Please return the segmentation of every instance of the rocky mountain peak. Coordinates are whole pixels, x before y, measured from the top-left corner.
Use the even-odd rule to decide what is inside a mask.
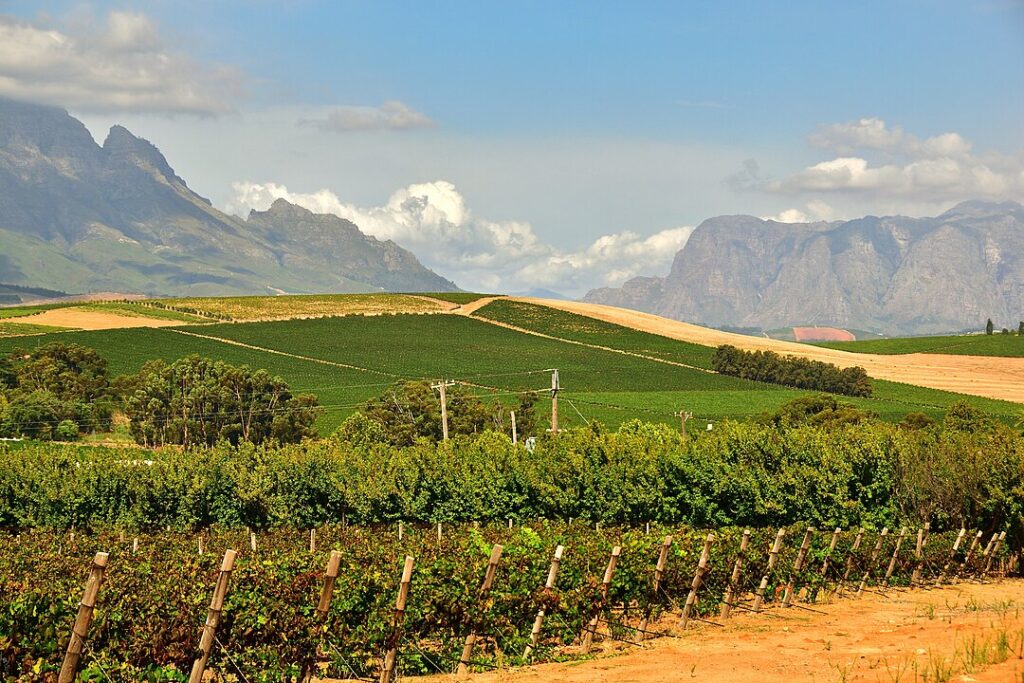
[[[947,219],[970,217],[978,217],[999,216],[1010,214],[1024,216],[1024,205],[1016,201],[1009,200],[1000,202],[977,200],[969,200],[957,204],[941,215],[940,219]]]
[[[178,176],[158,148],[146,139],[137,136],[121,125],[115,125],[110,128],[108,135],[103,144],[103,149],[108,156],[109,162],[112,166],[123,165],[133,166],[152,174],[156,177],[183,188],[187,187],[185,181]]]
[[[928,334],[977,329],[989,317],[1011,327],[1024,317],[1024,208],[1017,202],[970,201],[959,204],[938,217],[912,218],[902,216],[872,217],[816,224],[785,224],[744,216],[723,216],[703,221],[676,256],[668,276],[661,278],[635,278],[619,288],[592,290],[585,300],[633,308],[681,320],[715,326],[758,327],[764,329],[811,325],[833,326],[893,334]]]
[[[251,212],[248,222],[223,214],[186,186],[156,146],[119,125],[112,126],[102,146],[97,144],[83,124],[61,109],[0,99],[0,282],[72,292],[114,291],[167,295],[220,295],[280,292],[453,291],[457,286],[422,266],[410,252],[362,233],[355,224],[333,215],[317,214],[280,199],[265,212]]]

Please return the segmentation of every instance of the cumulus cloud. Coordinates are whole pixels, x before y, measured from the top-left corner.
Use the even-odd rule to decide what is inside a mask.
[[[814,200],[809,202],[805,205],[804,209],[794,208],[787,209],[773,216],[763,216],[763,220],[771,220],[782,223],[805,223],[821,221],[831,221],[837,218],[836,211],[828,204],[819,200]]]
[[[71,31],[50,23],[30,23],[0,15],[0,96],[67,107],[82,111],[121,111],[214,115],[232,111],[231,100],[241,92],[242,75],[236,68],[200,64],[167,48],[156,25],[144,13],[111,10],[102,22],[84,22]]]
[[[300,119],[298,124],[314,127],[322,131],[335,132],[378,130],[408,130],[435,126],[434,122],[424,114],[413,109],[402,102],[393,100],[385,102],[378,107],[366,106],[340,106],[329,109],[323,118],[309,119]]]
[[[991,153],[976,153],[969,141],[954,131],[923,138],[908,133],[898,126],[889,126],[879,118],[864,118],[856,121],[820,127],[810,138],[811,144],[835,153],[836,157],[812,165],[779,180],[759,181],[759,189],[782,194],[841,193],[880,198],[903,198],[926,202],[953,202],[971,198],[1009,199],[1024,196],[1024,158]]]
[[[233,183],[234,195],[225,208],[241,216],[251,209],[264,210],[279,197],[318,213],[330,213],[354,222],[364,232],[380,239],[390,239],[414,252],[427,265],[467,289],[496,292],[510,292],[546,287],[574,296],[598,286],[616,286],[637,274],[662,274],[693,231],[690,227],[671,228],[646,237],[630,230],[603,236],[579,251],[562,251],[543,241],[528,222],[491,220],[475,215],[453,183],[442,181],[414,184],[395,191],[383,206],[361,207],[342,201],[334,192],[324,189],[309,193],[291,192],[284,184],[245,182]]]

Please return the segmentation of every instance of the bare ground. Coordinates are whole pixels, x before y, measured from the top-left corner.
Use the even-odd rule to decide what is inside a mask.
[[[34,315],[15,318],[10,321],[86,330],[98,330],[143,327],[154,327],[181,326],[183,321],[166,320],[150,317],[123,315],[107,312],[71,307],[48,310]]]
[[[514,300],[545,306],[676,339],[711,346],[730,344],[746,350],[765,350],[832,363],[841,367],[862,366],[871,377],[960,393],[1024,403],[1024,358],[1015,358],[926,354],[884,355],[855,353],[760,337],[748,336],[711,329],[646,313],[602,305],[570,301],[521,298]]]
[[[676,637],[651,640],[642,648],[621,645],[601,652],[595,659],[471,675],[472,683],[570,683],[699,681],[703,683],[779,683],[793,681],[879,683],[939,681],[1021,682],[1024,671],[1024,581],[1018,580],[986,584],[967,583],[929,590],[891,591],[885,596],[865,593],[861,598],[845,598],[814,607],[825,614],[775,607],[766,614],[740,614],[729,620],[723,629],[704,624],[680,632],[673,617],[665,618],[658,628],[668,628]],[[455,676],[434,676],[416,680],[426,683],[454,682]],[[1000,651],[996,643],[1004,637],[1008,646]]]

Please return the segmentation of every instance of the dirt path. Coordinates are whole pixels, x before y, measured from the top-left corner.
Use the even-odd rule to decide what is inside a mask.
[[[766,338],[741,335],[707,328],[646,313],[602,305],[579,302],[528,298],[517,298],[513,300],[545,306],[676,339],[711,346],[730,344],[748,350],[770,350],[781,354],[794,355],[836,364],[841,367],[863,366],[871,377],[973,395],[1024,403],[1024,358],[1014,358],[929,354],[883,355],[855,353]]]
[[[450,312],[460,315],[464,315],[468,316],[499,298],[508,298],[506,297],[483,297],[455,308]]]
[[[123,315],[71,307],[47,310],[41,313],[9,319],[10,322],[20,322],[86,330],[97,330],[144,327],[163,327],[181,325],[182,321],[166,320],[148,317]]]
[[[825,614],[776,608],[769,612],[777,617],[749,614],[735,616],[724,629],[705,625],[650,642],[642,649],[633,647],[617,652],[607,651],[594,660],[562,664],[547,664],[515,670],[472,675],[472,683],[522,682],[527,683],[567,683],[699,681],[703,683],[780,683],[791,681],[869,683],[919,683],[924,680],[1019,682],[1024,671],[1024,612],[1024,581],[1014,580],[996,584],[965,584],[926,591],[890,592],[887,596],[865,594],[861,599],[842,599],[820,607]],[[454,681],[454,676],[434,676],[416,680],[428,683]],[[1009,647],[999,655],[997,642],[1004,637]],[[935,667],[948,671],[949,677],[934,678]],[[973,644],[976,656],[968,654]]]

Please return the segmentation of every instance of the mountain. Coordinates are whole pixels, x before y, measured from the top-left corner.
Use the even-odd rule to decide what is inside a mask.
[[[75,292],[110,291],[167,295],[264,294],[274,292],[453,291],[458,287],[420,264],[414,255],[390,241],[380,241],[361,232],[355,224],[335,216],[315,214],[280,199],[266,212],[252,212],[246,220],[224,214],[187,186],[156,147],[120,126],[113,126],[101,147],[82,124],[64,110],[0,99],[0,283]]]
[[[962,202],[937,218],[868,217],[848,221],[788,224],[746,216],[722,216],[703,221],[676,255],[668,276],[634,278],[620,287],[589,291],[584,300],[636,309],[707,325],[771,328],[807,325],[849,327],[891,334],[926,334],[982,328],[987,318],[1015,328],[1024,315],[1024,207],[1016,202]]]

